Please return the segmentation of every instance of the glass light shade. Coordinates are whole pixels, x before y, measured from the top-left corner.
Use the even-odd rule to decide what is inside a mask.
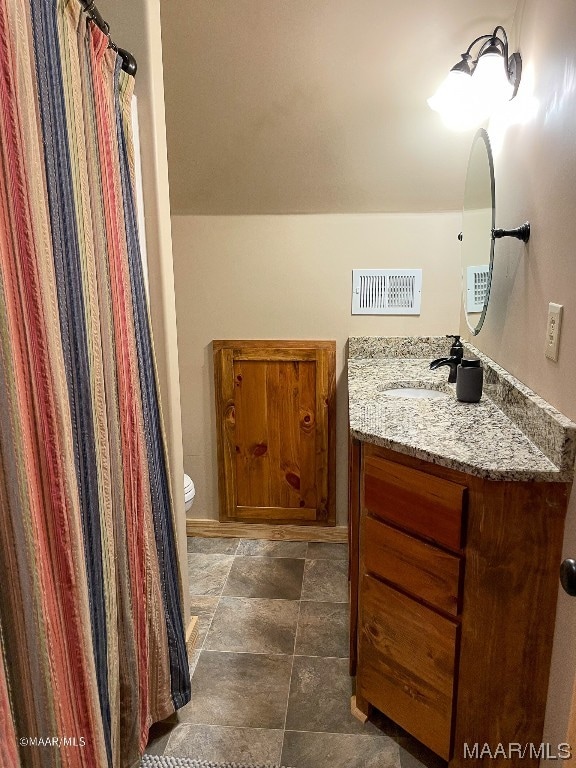
[[[436,91],[427,101],[431,109],[440,113],[453,108],[458,104],[469,100],[472,89],[472,75],[453,69],[448,74]]]
[[[451,70],[434,95],[428,99],[427,103],[433,110],[439,112],[445,125],[449,128],[455,130],[467,130],[478,125],[486,116],[486,112],[478,100],[472,76],[461,71]]]
[[[513,86],[508,80],[503,56],[498,53],[487,53],[480,56],[472,76],[475,94],[482,111],[488,113],[510,100],[514,90]]]

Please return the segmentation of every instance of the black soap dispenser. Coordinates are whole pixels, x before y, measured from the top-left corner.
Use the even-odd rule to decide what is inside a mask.
[[[475,358],[462,358],[457,370],[456,389],[456,396],[459,401],[466,402],[477,402],[481,399],[483,382],[483,370],[480,360]]]
[[[458,358],[460,360],[462,360],[464,353],[464,348],[459,335],[447,335],[447,338],[452,338],[453,342],[450,351],[450,356]]]

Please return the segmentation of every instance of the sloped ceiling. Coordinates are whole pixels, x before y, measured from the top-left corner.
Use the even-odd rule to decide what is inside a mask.
[[[468,153],[474,131],[460,134],[447,131],[425,101],[475,36],[491,31],[496,24],[510,22],[517,0],[207,0],[165,0],[161,3],[171,200],[173,214],[247,214],[438,211],[460,209]]]

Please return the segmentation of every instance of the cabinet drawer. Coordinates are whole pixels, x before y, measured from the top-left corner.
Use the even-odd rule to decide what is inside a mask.
[[[370,513],[453,549],[460,549],[463,545],[463,511],[467,491],[466,487],[384,459],[376,456],[366,455],[364,459],[364,507]]]
[[[459,614],[459,590],[462,562],[460,558],[443,551],[432,545],[414,538],[370,517],[364,519],[364,554],[366,570],[383,578],[438,608],[454,615]]]
[[[359,641],[359,662],[357,689],[364,698],[444,759],[450,759],[455,661],[459,627],[454,623],[369,576],[364,574],[361,586]]]

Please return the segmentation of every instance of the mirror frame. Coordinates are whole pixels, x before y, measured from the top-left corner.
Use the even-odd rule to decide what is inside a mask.
[[[462,287],[463,309],[467,326],[473,335],[478,335],[484,323],[490,298],[493,269],[495,242],[493,234],[495,227],[495,213],[496,209],[495,194],[495,185],[494,162],[488,133],[484,128],[480,128],[474,136],[470,152],[464,191],[461,256],[462,272]],[[466,308],[467,291],[464,270],[463,248],[465,247],[464,217],[465,211],[466,191],[470,167],[470,159],[478,141],[483,141],[487,156],[490,176],[490,190],[492,205],[492,212],[490,234],[490,248],[488,282],[483,307],[478,321],[474,327],[471,326]]]

